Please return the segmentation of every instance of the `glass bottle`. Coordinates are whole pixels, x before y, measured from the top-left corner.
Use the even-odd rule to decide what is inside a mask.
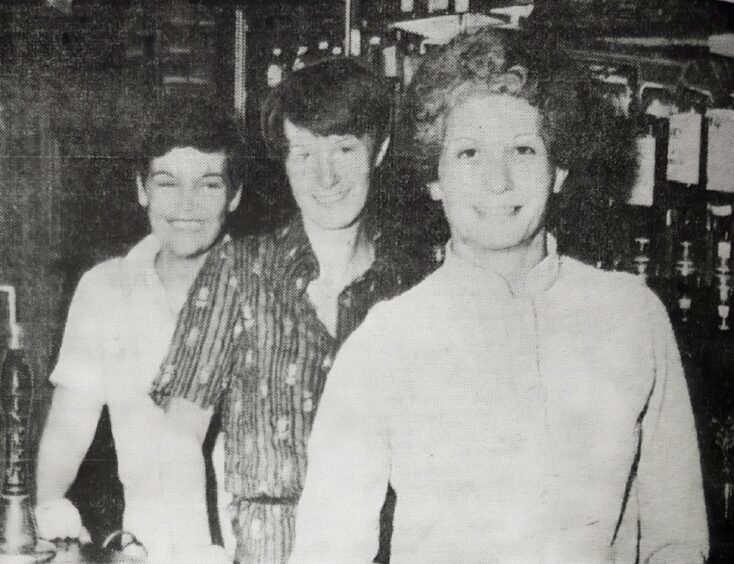
[[[283,80],[285,72],[285,65],[283,59],[282,49],[276,46],[272,50],[272,57],[267,69],[267,83],[268,87],[272,88],[278,85]]]

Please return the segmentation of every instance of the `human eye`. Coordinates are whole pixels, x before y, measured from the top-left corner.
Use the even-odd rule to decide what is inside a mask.
[[[157,188],[170,189],[176,188],[178,185],[177,181],[173,178],[168,176],[161,175],[153,178],[152,184]]]
[[[517,145],[514,149],[515,154],[519,156],[534,156],[536,153],[536,149],[529,145]]]
[[[216,192],[224,190],[226,187],[224,180],[220,178],[210,178],[204,180],[201,185],[208,191]]]
[[[457,159],[462,160],[472,160],[478,155],[479,151],[477,148],[471,147],[465,147],[457,150],[456,155]]]
[[[535,136],[524,136],[515,140],[511,147],[511,152],[514,156],[525,159],[543,155],[545,147],[543,140]]]

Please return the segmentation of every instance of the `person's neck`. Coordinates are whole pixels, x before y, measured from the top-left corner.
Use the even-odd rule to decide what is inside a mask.
[[[499,275],[507,282],[513,294],[517,294],[524,285],[531,270],[546,258],[548,254],[546,231],[541,229],[531,240],[517,246],[506,249],[483,249],[465,242],[459,238],[451,240],[451,250],[460,258],[480,268]]]
[[[207,257],[209,251],[193,257],[181,257],[162,249],[155,258],[155,270],[163,285],[167,292],[183,291],[187,292],[198,274]]]
[[[322,228],[304,217],[303,221],[305,231],[317,260],[319,264],[319,278],[323,280],[329,280],[335,283],[348,283],[342,278],[354,268],[361,271],[361,266],[368,268],[374,258],[374,245],[365,233],[360,220],[345,228],[331,230]]]

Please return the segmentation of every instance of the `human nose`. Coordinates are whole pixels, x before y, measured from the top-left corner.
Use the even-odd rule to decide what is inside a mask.
[[[481,173],[483,177],[482,185],[486,191],[495,194],[501,194],[511,189],[512,185],[509,175],[506,159],[502,155],[497,157],[487,158],[481,168]]]
[[[192,182],[183,183],[179,191],[179,201],[181,205],[184,209],[193,209],[196,198],[198,188],[196,184]]]
[[[333,160],[331,154],[325,152],[319,156],[317,164],[318,169],[317,172],[317,177],[322,187],[331,187],[335,185],[337,181],[337,176]]]

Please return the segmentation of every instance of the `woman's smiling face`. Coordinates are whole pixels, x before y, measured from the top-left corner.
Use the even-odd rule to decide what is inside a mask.
[[[288,143],[285,168],[294,198],[305,219],[323,229],[332,230],[348,227],[358,220],[367,201],[373,169],[376,163],[375,142],[369,134],[359,137],[350,134],[321,136],[293,124],[286,119],[284,123],[284,132]]]
[[[528,246],[545,234],[546,209],[551,191],[559,191],[566,174],[551,164],[546,145],[540,133],[541,116],[538,110],[523,99],[501,94],[477,93],[460,102],[448,115],[437,180],[429,185],[432,198],[442,201],[454,243],[475,252],[504,251]]]
[[[226,169],[227,156],[222,152],[207,153],[192,147],[176,147],[159,157],[152,159],[145,182],[138,178],[138,196],[140,204],[147,208],[151,230],[160,240],[162,252],[181,258],[193,258],[209,250],[224,227],[227,211],[233,211],[239,203],[240,191],[230,190]]]

